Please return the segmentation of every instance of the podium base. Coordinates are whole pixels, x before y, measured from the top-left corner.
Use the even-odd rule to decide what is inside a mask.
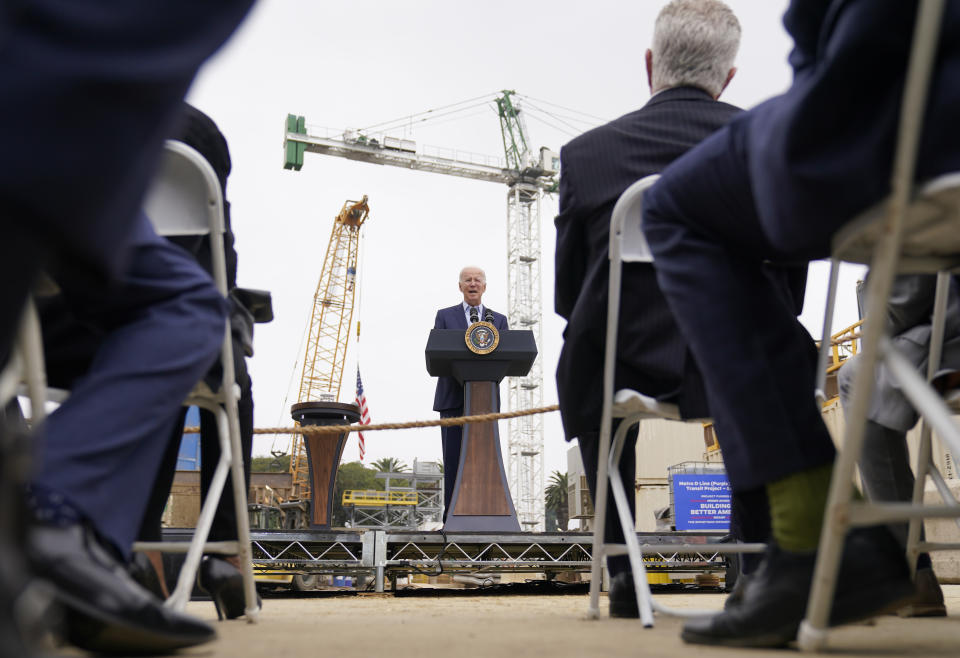
[[[310,496],[310,528],[316,530],[325,530],[331,528],[336,475],[347,434],[342,432],[338,434],[308,435],[304,437],[304,441],[309,468]],[[339,425],[356,423],[360,417],[359,409],[356,405],[331,402],[309,401],[292,405],[291,410],[292,419],[303,426],[316,425]]]
[[[489,532],[521,532],[520,525],[515,515],[449,515],[443,527],[443,532],[461,532],[466,531]]]

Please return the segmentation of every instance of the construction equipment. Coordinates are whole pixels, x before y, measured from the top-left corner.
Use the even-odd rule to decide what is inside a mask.
[[[506,160],[472,154],[450,153],[449,149],[433,152],[411,140],[349,130],[321,135],[319,131],[308,133],[304,116],[287,115],[284,147],[286,169],[300,171],[306,151],[366,162],[507,184],[508,316],[512,327],[532,330],[538,345],[542,345],[541,336],[540,200],[543,192],[555,190],[558,182],[559,158],[553,151],[542,147],[536,156],[531,150],[520,108],[513,98],[515,91],[503,90],[496,100]],[[508,462],[509,482],[521,526],[525,531],[542,531],[544,527],[543,430],[541,415],[530,415],[509,421]],[[516,410],[542,406],[542,365],[539,356],[527,376],[509,379],[508,408]]]
[[[364,195],[360,201],[347,200],[334,220],[330,239],[313,302],[297,402],[338,400],[354,310],[360,230],[369,215],[368,197]],[[309,469],[304,442],[300,434],[291,436],[291,470],[294,495],[303,499],[310,498]]]

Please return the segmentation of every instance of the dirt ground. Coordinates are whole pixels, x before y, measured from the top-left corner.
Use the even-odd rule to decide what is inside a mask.
[[[389,594],[367,594],[346,598],[267,599],[258,624],[248,624],[244,621],[217,622],[211,602],[191,602],[187,610],[215,624],[220,636],[216,642],[178,654],[185,657],[221,658],[329,656],[339,658],[386,656],[391,658],[472,657],[520,658],[528,656],[572,657],[577,656],[736,656],[744,651],[684,645],[679,639],[680,619],[658,616],[654,629],[644,629],[638,621],[607,618],[605,598],[601,599],[602,619],[594,621],[586,620],[588,601],[586,595],[396,598]],[[858,656],[960,656],[960,585],[947,585],[945,589],[950,616],[945,619],[902,619],[887,616],[867,625],[847,626],[831,633],[831,650]],[[660,601],[672,607],[720,609],[725,595],[720,594],[662,595]],[[784,656],[782,651],[746,651],[750,657]]]

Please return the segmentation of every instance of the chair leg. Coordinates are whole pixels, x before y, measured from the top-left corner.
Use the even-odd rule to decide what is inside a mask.
[[[894,278],[896,257],[899,247],[899,233],[883,240],[876,251],[871,267],[872,281],[868,289],[867,314],[862,333],[860,363],[853,384],[853,393],[841,450],[834,465],[817,555],[808,607],[798,633],[798,644],[803,651],[822,649],[826,643],[828,625],[844,541],[849,528],[848,513],[853,492],[853,478],[857,462],[862,451],[869,405],[875,386],[875,370],[880,354],[884,328],[885,310]]]
[[[220,405],[215,405],[209,409],[216,417],[221,454],[197,522],[194,534],[175,588],[165,605],[179,611],[183,610],[189,599],[195,583],[198,569],[212,524],[229,471],[232,457],[232,448],[229,434],[230,430],[226,413]],[[243,519],[247,518],[244,512]],[[249,540],[247,545],[249,550]]]
[[[939,439],[948,445],[953,454],[960,454],[960,427],[954,422],[952,413],[941,398],[916,371],[911,363],[894,349],[890,347],[885,357],[885,362],[894,378],[899,382],[903,393],[918,412],[937,434]]]
[[[821,403],[826,402],[826,371],[830,352],[832,348],[831,339],[840,265],[839,259],[833,257],[830,261],[830,270],[820,347],[818,354],[818,362],[815,389],[815,397]]]
[[[922,421],[921,435],[917,453],[917,460],[915,470],[915,477],[912,498],[912,505],[922,505],[923,501],[926,478],[932,464],[931,427],[926,421]],[[911,577],[915,579],[917,559],[920,552],[918,548],[923,522],[922,518],[911,518],[908,523],[906,554]]]
[[[627,418],[622,421],[615,434],[612,449],[609,456],[608,473],[616,507],[627,547],[634,583],[640,617],[643,627],[650,628],[654,625],[651,595],[646,571],[636,534],[635,523],[631,513],[623,482],[618,467],[626,435],[629,429],[640,420],[633,418]],[[605,517],[595,516],[595,521],[599,519],[600,525],[604,524]]]
[[[252,567],[252,555],[247,498],[247,489],[244,474],[243,453],[240,441],[240,429],[236,398],[232,396],[227,396],[227,417],[230,428],[229,437],[231,448],[230,471],[237,524],[238,556],[244,585],[245,615],[248,623],[256,623],[260,609],[257,603],[256,587]]]
[[[605,555],[604,535],[607,500],[608,462],[610,444],[611,418],[606,412],[601,422],[601,428],[598,439],[598,449],[596,499],[594,503],[593,551],[591,567],[590,595],[589,599],[588,618],[597,620],[600,616],[599,603],[599,597],[601,586],[603,562]]]
[[[931,480],[934,484],[944,503],[949,506],[956,507],[960,507],[960,502],[955,497],[940,472],[934,464],[929,464],[928,474]],[[954,520],[958,527],[960,527],[960,513]]]
[[[46,418],[46,391],[47,387],[42,335],[37,309],[31,296],[25,305],[21,322],[21,328],[17,340],[18,348],[22,355],[25,382],[27,386],[27,392],[31,402],[31,423],[35,427],[41,424]]]
[[[927,372],[927,381],[931,383],[939,367],[941,359],[950,281],[950,273],[942,271],[938,272],[933,314]],[[921,438],[918,450],[912,501],[914,505],[923,505],[926,477],[932,466],[931,426],[926,420],[922,420]],[[911,575],[915,577],[917,558],[920,552],[918,548],[923,521],[919,518],[911,518],[908,527],[906,553]]]

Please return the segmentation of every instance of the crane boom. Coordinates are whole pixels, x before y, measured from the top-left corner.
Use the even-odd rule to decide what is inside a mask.
[[[348,130],[338,131],[311,126],[308,132],[303,116],[288,115],[285,137],[285,169],[300,171],[305,151],[359,161],[510,185],[521,180],[525,180],[541,189],[551,190],[556,188],[556,171],[551,169],[552,161],[544,161],[545,166],[533,165],[522,168],[509,167],[505,158],[456,150],[422,146],[418,150],[415,141],[381,135],[371,136]]]
[[[321,273],[314,297],[297,402],[317,400],[334,401],[338,399],[353,317],[360,229],[370,213],[365,194],[360,201],[346,201],[334,221]],[[300,495],[305,498],[309,493],[309,470],[304,443],[300,435],[292,435],[291,467],[294,487],[300,486]]]

